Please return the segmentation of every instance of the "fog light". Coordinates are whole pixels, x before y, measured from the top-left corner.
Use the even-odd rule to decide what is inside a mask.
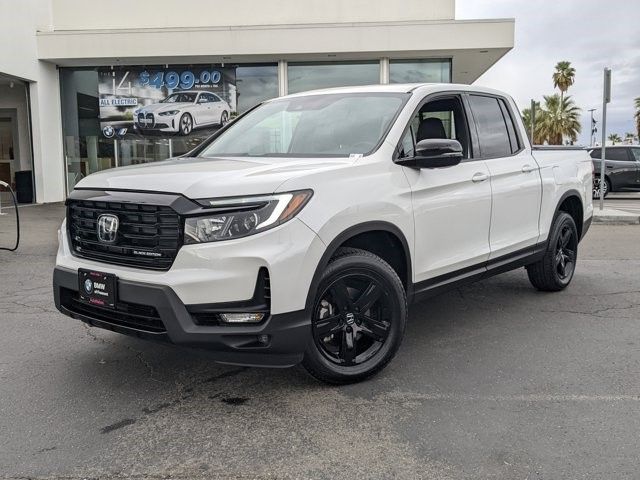
[[[221,313],[220,316],[221,320],[226,323],[257,323],[261,321],[264,317],[265,313]]]

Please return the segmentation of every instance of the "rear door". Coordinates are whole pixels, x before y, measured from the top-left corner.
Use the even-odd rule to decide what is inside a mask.
[[[492,193],[491,223],[489,236],[490,250],[490,260],[504,256],[533,246],[537,243],[539,235],[539,221],[542,192],[542,184],[538,165],[520,135],[511,106],[504,97],[473,93],[468,95],[469,104],[475,122],[479,144],[480,156],[485,162],[490,173],[490,182]]]
[[[638,186],[638,164],[631,148],[611,146],[605,149],[605,175],[609,180],[613,190],[632,188]],[[602,151],[600,147],[592,151],[591,155],[594,160],[594,165],[596,169],[596,173],[600,174],[600,162]]]

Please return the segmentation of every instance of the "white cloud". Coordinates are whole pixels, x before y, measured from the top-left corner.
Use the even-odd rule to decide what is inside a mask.
[[[621,134],[634,131],[633,99],[640,96],[640,2],[636,0],[565,0],[561,1],[539,0],[456,0],[456,19],[514,17],[515,21],[515,47],[508,54],[474,83],[510,92],[522,109],[528,106],[532,97],[537,100],[553,92],[552,74],[555,63],[567,59],[577,71],[575,83],[568,92],[583,110],[581,143],[589,144],[589,109],[596,108],[595,117],[600,121],[602,110],[603,67],[612,67],[612,100],[607,109],[608,123],[607,132]]]

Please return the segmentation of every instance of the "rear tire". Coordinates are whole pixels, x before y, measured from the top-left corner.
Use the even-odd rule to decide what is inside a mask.
[[[381,258],[367,251],[353,248],[341,248],[330,261],[322,275],[315,298],[312,316],[312,334],[305,353],[303,365],[310,374],[321,381],[332,384],[345,384],[359,382],[375,374],[384,368],[394,356],[402,342],[407,316],[407,304],[406,295],[402,282],[391,266]]]
[[[541,291],[560,291],[568,286],[574,275],[578,249],[578,231],[573,219],[567,212],[559,212],[552,225],[546,251],[543,258],[537,262],[526,267],[529,280],[534,287]]]

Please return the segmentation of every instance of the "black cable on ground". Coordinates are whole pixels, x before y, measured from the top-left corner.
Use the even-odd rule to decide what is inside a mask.
[[[19,245],[20,237],[20,229],[19,216],[18,205],[17,201],[16,196],[12,188],[7,183],[0,181],[0,186],[6,187],[10,192],[13,200],[15,212],[16,220],[16,242],[14,248],[0,247],[0,250],[11,251],[16,251]]]

